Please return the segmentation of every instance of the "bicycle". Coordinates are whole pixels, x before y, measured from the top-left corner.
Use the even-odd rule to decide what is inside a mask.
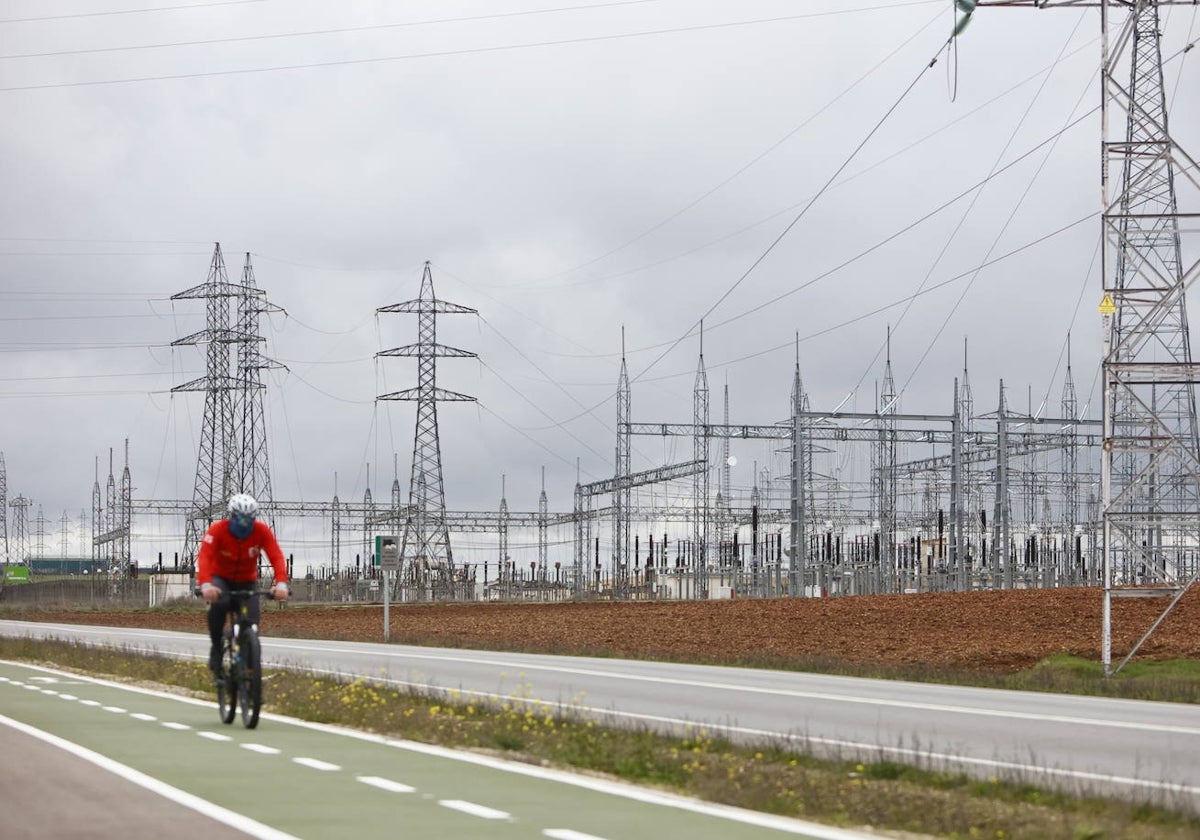
[[[231,724],[240,709],[244,728],[251,729],[257,727],[262,701],[261,648],[257,625],[249,620],[248,602],[251,598],[262,597],[273,599],[272,592],[263,590],[239,589],[230,591],[231,607],[223,638],[220,672],[216,676],[219,717],[224,724]],[[194,592],[198,597],[201,591],[198,587]]]

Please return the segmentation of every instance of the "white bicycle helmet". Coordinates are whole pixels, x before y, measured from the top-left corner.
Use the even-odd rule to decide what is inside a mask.
[[[258,504],[254,498],[246,494],[239,493],[230,498],[228,506],[228,527],[231,534],[239,540],[247,539],[253,532],[255,520],[258,510]]]
[[[231,497],[228,504],[228,510],[229,518],[240,517],[248,518],[252,520],[257,517],[258,509],[258,502],[248,494],[240,493]]]

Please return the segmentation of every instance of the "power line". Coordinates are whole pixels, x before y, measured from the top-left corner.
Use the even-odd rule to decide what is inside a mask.
[[[814,332],[790,338],[785,342],[721,362],[707,364],[709,369],[719,369],[784,350],[794,350],[797,341],[803,343],[844,329],[947,287],[958,281],[978,273],[981,269],[993,266],[1094,219],[1096,215],[1092,213],[1080,218],[972,268],[914,292],[837,323],[826,326]],[[671,379],[695,375],[691,369],[676,373],[644,378],[643,383],[659,382]]]
[[[906,88],[816,193],[752,263],[696,321],[692,326],[676,339],[660,354],[638,374],[631,378],[630,382],[639,381],[676,347],[702,324],[705,318],[724,302],[776,248],[858,154],[916,86],[925,73],[935,65],[938,58],[946,48],[948,41],[938,49],[934,57],[926,63]],[[613,397],[608,397],[593,406],[560,422],[569,423],[591,413],[609,401]]]
[[[0,60],[11,59],[20,59],[106,53],[141,50],[212,45],[352,33],[467,22],[472,22],[577,11],[656,3],[662,0],[619,0],[615,2],[521,11],[369,25],[232,37],[112,47],[104,47],[22,54],[0,55]]]
[[[686,213],[710,197],[750,169],[793,137],[827,110],[840,101],[934,23],[941,15],[940,10],[936,16],[926,23],[873,66],[796,126],[729,175],[682,207],[625,242],[599,255],[553,275],[531,282],[536,284],[574,273],[591,266],[625,250]]]
[[[1080,14],[1062,46],[1058,56],[1014,126],[992,165],[989,175],[997,171],[1005,154],[1015,141],[1018,134],[1050,80],[1053,70],[1063,58],[1071,41],[1084,19],[1084,15]],[[992,242],[983,258],[985,262],[997,246],[1044,168],[1061,137],[1061,132],[1056,134],[1013,209]],[[964,288],[930,341],[898,393],[903,394],[922,365],[978,277],[977,272]],[[966,222],[983,193],[982,190],[974,196],[953,230],[949,232],[942,247],[922,282],[921,287],[927,282]],[[1071,115],[1078,109],[1090,87],[1090,80],[1072,108]],[[910,303],[901,314],[895,326],[903,321],[911,309]],[[854,389],[859,387],[867,376],[868,371],[864,371]],[[882,344],[876,355],[876,360],[883,349]],[[1072,122],[1069,115],[1067,126]]]
[[[884,164],[891,161],[971,117],[1019,89],[1056,65],[1052,63],[1023,79],[997,95],[925,135],[921,138],[835,183],[831,189],[836,189],[868,174]],[[635,268],[571,283],[557,284],[552,288],[563,288],[617,279],[652,269],[732,239],[784,215],[801,206],[806,198],[728,234],[670,257],[662,258]],[[1095,38],[1067,54],[1064,58],[1072,57],[1100,40]],[[656,348],[663,345],[654,345],[633,352]],[[1098,111],[1098,106],[1089,114]]]
[[[795,15],[633,32],[471,48],[356,59],[342,59],[254,68],[134,77],[129,78],[0,87],[0,92],[10,92],[97,86],[231,76],[305,69],[361,65],[386,62],[507,52],[525,49],[552,47],[678,34],[787,22],[822,16],[895,8],[895,4],[881,7],[863,7],[855,10]],[[917,0],[913,5],[923,5],[939,0]]]
[[[170,6],[139,9],[78,13],[50,16],[10,19],[0,19],[0,24],[36,22],[107,16],[124,15],[175,11],[222,6],[242,5],[254,3],[266,2],[266,0],[216,0],[212,2],[198,3],[180,6]]]
[[[817,192],[751,264],[684,334],[671,343],[669,347],[637,375],[631,381],[639,380],[672,350],[702,324],[705,318],[717,309],[757,268],[776,248],[828,189],[842,172],[852,161],[915,87],[925,73],[935,65],[938,57],[946,49],[944,44],[929,62],[925,65],[908,86],[834,172]]]
[[[705,324],[706,332],[726,326],[774,305],[841,271],[902,236],[981,188],[994,178],[1014,167],[1036,152],[1085,120],[1099,110],[1097,106],[1070,123],[1062,129],[1039,142],[983,179],[970,186],[920,217],[837,265],[753,307],[721,320]],[[647,352],[679,343],[669,341],[630,350],[629,354]],[[551,354],[575,358],[593,358],[570,354]],[[614,357],[618,354],[596,354],[594,358]]]

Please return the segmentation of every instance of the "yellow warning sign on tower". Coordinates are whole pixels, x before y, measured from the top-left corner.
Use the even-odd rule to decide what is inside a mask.
[[[1110,315],[1115,312],[1116,308],[1111,294],[1105,293],[1099,307],[1099,312],[1104,315]]]

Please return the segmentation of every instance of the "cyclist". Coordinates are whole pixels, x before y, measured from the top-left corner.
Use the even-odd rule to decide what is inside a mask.
[[[288,578],[285,558],[271,529],[266,523],[257,521],[258,505],[253,497],[240,493],[231,497],[228,504],[228,518],[213,523],[208,529],[200,546],[197,559],[197,582],[208,605],[208,624],[211,642],[209,667],[216,676],[220,673],[223,629],[231,606],[230,590],[251,588],[257,580],[260,557],[265,554],[274,569],[274,584],[271,591],[274,600],[285,601],[289,598]],[[260,617],[259,598],[250,598],[247,604],[251,621],[257,625]]]

